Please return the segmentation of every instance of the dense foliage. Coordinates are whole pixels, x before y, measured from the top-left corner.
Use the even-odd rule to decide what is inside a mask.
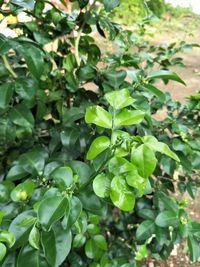
[[[181,193],[187,191],[194,199],[198,184],[200,150],[199,113],[200,98],[198,93],[190,98],[186,104],[177,103],[156,87],[155,81],[160,78],[166,83],[170,80],[184,84],[183,80],[168,68],[174,65],[183,65],[182,60],[174,55],[178,52],[190,46],[183,42],[166,47],[162,46],[156,47],[144,41],[145,25],[149,23],[149,18],[138,24],[138,31],[125,31],[109,19],[110,11],[120,4],[118,0],[113,1],[101,0],[90,3],[86,0],[71,0],[72,10],[66,0],[62,1],[64,9],[46,1],[26,1],[10,0],[8,6],[1,4],[1,13],[5,16],[15,16],[25,10],[28,19],[24,22],[17,20],[9,27],[14,30],[15,38],[0,36],[1,77],[0,92],[0,178],[0,259],[2,267],[41,267],[56,266],[125,267],[134,266],[147,255],[158,255],[166,260],[175,244],[186,238],[191,261],[196,261],[199,257],[200,225],[191,219],[184,209],[187,203],[177,199],[172,194],[177,184]],[[95,42],[97,33],[115,43],[115,53],[103,53]],[[164,106],[168,109],[168,117],[160,122],[151,116]],[[174,174],[178,171],[179,175],[175,181]]]
[[[112,13],[113,20],[121,23],[126,25],[130,25],[136,22],[145,16],[154,14],[155,15],[159,17],[166,11],[166,8],[171,8],[171,6],[165,4],[164,0],[121,0],[120,2],[120,6],[114,9]]]

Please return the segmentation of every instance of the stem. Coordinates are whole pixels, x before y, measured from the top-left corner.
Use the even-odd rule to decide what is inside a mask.
[[[78,31],[78,34],[75,40],[75,56],[78,67],[80,66],[81,60],[79,54],[79,45],[82,32],[85,25],[85,22],[83,22],[83,23]],[[94,0],[94,1],[91,5],[88,11],[89,13],[95,5],[96,1],[97,0]]]
[[[18,77],[16,73],[15,73],[13,69],[9,63],[7,58],[4,54],[2,57],[4,64],[6,68],[10,73],[13,77],[14,78],[16,79]]]
[[[78,67],[80,66],[81,58],[80,60],[79,51],[79,44],[81,36],[83,29],[85,23],[83,23],[82,27],[79,29],[77,37],[75,41],[75,56]]]

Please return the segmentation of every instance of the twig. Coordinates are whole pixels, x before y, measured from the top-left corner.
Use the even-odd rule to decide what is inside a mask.
[[[8,61],[7,57],[4,55],[3,54],[2,58],[6,68],[15,79],[18,77],[17,74],[16,74]]]

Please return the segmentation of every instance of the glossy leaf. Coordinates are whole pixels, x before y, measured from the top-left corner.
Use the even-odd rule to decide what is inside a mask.
[[[121,90],[115,91],[105,94],[105,98],[112,107],[117,110],[131,105],[134,101],[135,100],[131,97],[128,89],[123,89]]]
[[[142,87],[143,88],[151,93],[157,97],[161,102],[165,102],[166,98],[166,94],[154,86],[155,85],[149,84],[143,84]]]
[[[124,108],[122,111],[115,116],[114,123],[115,127],[124,126],[129,125],[138,124],[144,119],[145,113],[142,111],[137,110],[133,111],[127,110],[129,109]]]
[[[124,178],[119,176],[115,176],[112,181],[111,183],[110,192],[110,197],[114,205],[120,209],[126,211],[130,211],[134,208],[135,202],[135,195],[134,191],[130,189],[130,188],[127,184],[125,179]]]
[[[29,235],[29,243],[33,248],[38,249],[39,249],[40,234],[38,228],[34,225]]]
[[[13,84],[11,84],[7,83],[9,84],[4,84],[0,86],[0,109],[4,109],[7,108],[12,97],[13,91]]]
[[[22,267],[26,266],[33,267],[48,267],[52,266],[48,264],[42,251],[34,249],[34,248],[29,245],[25,245],[27,246],[22,247],[19,253],[17,260],[17,267]]]
[[[13,234],[5,230],[4,230],[0,232],[0,241],[2,242],[6,242],[10,248],[14,245],[16,239],[15,238]]]
[[[43,231],[41,236],[42,240],[42,245],[44,250],[45,256],[50,266],[54,266],[57,267],[61,265],[69,253],[69,252],[71,248],[72,236],[70,231],[66,230],[64,230],[60,224],[57,224],[48,232]]]
[[[109,168],[109,172],[113,173],[115,175],[119,175],[129,172],[133,171],[137,168],[134,165],[124,158],[118,157],[113,157],[109,162],[108,166]]]
[[[0,241],[0,262],[3,260],[6,254],[7,250],[6,246],[2,243]]]
[[[13,107],[10,111],[9,116],[12,122],[15,124],[23,127],[32,128],[34,123],[34,118],[30,110],[27,108],[25,104],[21,103]]]
[[[54,180],[56,185],[62,190],[64,190],[72,185],[73,181],[73,173],[70,167],[58,167],[60,168],[56,168],[50,175],[50,177]]]
[[[97,125],[101,127],[111,129],[112,127],[112,119],[109,113],[101,107],[99,106],[92,106],[86,109],[85,119],[86,123],[92,123]]]
[[[29,210],[30,211],[25,211],[20,214],[12,221],[8,230],[9,232],[13,234],[16,239],[16,241],[14,245],[14,248],[17,248],[23,245],[28,241],[28,237],[33,225],[35,222],[37,218],[36,219],[35,214],[33,211]]]
[[[145,178],[147,178],[152,174],[155,169],[157,162],[157,160],[155,156],[154,151],[144,144],[145,145],[141,145],[137,148],[132,150],[132,154],[131,159],[132,163],[137,167],[139,175]]]
[[[152,233],[153,234],[155,230],[155,225],[154,221],[150,220],[146,220],[142,222],[137,229],[136,234],[136,238],[141,241],[146,240],[151,237]]]
[[[197,242],[197,240],[190,235],[189,234],[187,241],[189,252],[190,260],[193,262],[197,261],[199,259],[200,255],[200,251],[199,242]]]
[[[93,141],[87,153],[87,159],[90,160],[94,158],[105,150],[110,146],[110,139],[106,136],[102,136],[98,137],[94,140]]]
[[[162,211],[164,212],[159,213],[159,215],[157,216],[155,221],[156,225],[160,226],[160,227],[177,226],[178,222],[179,222],[177,216],[177,214],[172,211]]]
[[[102,198],[109,197],[110,191],[110,185],[111,181],[109,177],[106,174],[102,173],[98,175],[97,175],[93,181],[93,189],[96,195]]]
[[[145,136],[144,138],[143,136],[144,143],[149,146],[152,150],[159,152],[168,156],[179,162],[180,161],[177,155],[169,148],[167,144],[160,142],[154,137],[152,136]]]
[[[51,196],[53,197],[49,197],[43,200],[40,205],[38,211],[38,219],[43,228],[48,231],[50,230],[53,224],[64,216],[66,209],[68,209],[68,202],[67,198],[59,196]]]
[[[159,71],[154,71],[150,73],[147,75],[147,79],[155,79],[159,78],[168,80],[172,80],[176,81],[185,85],[185,82],[174,72],[166,70],[157,70]]]

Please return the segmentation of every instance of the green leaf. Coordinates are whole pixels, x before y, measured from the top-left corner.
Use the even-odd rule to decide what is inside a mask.
[[[31,44],[26,43],[28,44],[23,44],[23,45],[20,50],[21,53],[25,59],[27,65],[30,72],[36,79],[40,79],[40,78],[44,71],[44,67],[45,63],[44,61],[43,54],[42,50]]]
[[[4,109],[8,107],[9,104],[13,94],[13,84],[6,83],[6,84],[1,85],[0,88],[0,109]]]
[[[106,174],[102,173],[98,175],[97,175],[93,181],[93,189],[96,195],[102,198],[109,197],[110,191],[110,183],[111,183],[110,179]]]
[[[141,209],[138,211],[138,215],[142,218],[149,220],[154,220],[156,216],[156,212],[154,210],[146,209],[148,208],[145,208]]]
[[[125,79],[127,74],[126,71],[122,70],[112,70],[108,69],[106,73],[104,75],[106,79],[113,88],[118,89]],[[112,23],[104,17],[100,17],[99,24],[99,25],[101,29],[108,38],[112,40],[116,35],[116,29],[114,28]]]
[[[121,89],[121,90],[110,92],[106,94],[105,93],[105,98],[112,107],[117,110],[117,109],[121,109],[125,107],[130,106],[134,101],[135,100],[131,97],[128,89]]]
[[[63,66],[68,72],[72,72],[76,66],[77,65],[75,56],[73,56],[75,55],[71,53],[69,54],[64,58],[63,62]]]
[[[72,238],[71,232],[62,228],[63,227],[59,224],[55,224],[52,229],[48,232],[43,231],[41,236],[43,249],[45,254],[45,257],[50,265],[53,266],[57,267],[61,265],[66,258],[69,253],[71,248]]]
[[[42,200],[42,201],[39,207],[38,212],[38,218],[39,222],[46,231],[49,231],[54,223],[63,217],[68,207],[68,202],[67,198],[59,196],[52,196]]]
[[[149,84],[144,84],[143,83],[142,88],[148,91],[157,97],[162,103],[165,102],[166,98],[166,94],[154,86],[155,85]]]
[[[141,177],[138,173],[137,169],[134,170],[130,172],[126,175],[126,180],[128,185],[137,189],[139,193],[140,198],[144,193],[146,188],[147,180],[146,178]]]
[[[121,112],[116,115],[114,119],[114,123],[115,127],[130,125],[137,124],[141,122],[144,118],[145,114],[143,111],[135,110],[136,111],[131,111],[125,108],[121,111]]]
[[[6,254],[7,250],[6,246],[2,243],[0,241],[0,261],[2,261]]]
[[[148,256],[148,250],[147,252],[146,244],[145,244],[141,246],[140,246],[138,251],[136,253],[135,259],[136,261],[140,261],[144,258]]]
[[[31,112],[26,106],[26,105],[22,103],[15,106],[10,110],[9,115],[10,120],[15,124],[26,128],[33,128],[34,122],[34,118]]]
[[[3,218],[6,213],[6,211],[7,210],[4,209],[0,210],[0,225],[1,225]]]
[[[35,249],[28,244],[29,245],[25,245],[27,246],[22,247],[17,258],[17,267],[22,267],[26,266],[33,267],[50,267],[50,266],[47,262],[45,257],[42,251],[38,250]]]
[[[129,172],[133,171],[137,168],[134,165],[124,158],[118,157],[113,157],[109,162],[108,166],[109,170],[109,172],[113,173],[115,175],[119,175]]]
[[[190,235],[189,234],[187,241],[189,252],[190,259],[192,262],[196,262],[199,259],[200,255],[200,248],[199,244],[195,238]]]
[[[97,244],[93,239],[89,239],[86,243],[85,248],[85,253],[87,257],[91,259],[95,259],[97,260],[102,256],[102,252],[103,252],[97,245]]]
[[[8,173],[7,172],[6,180],[13,181],[19,180],[27,176],[29,174],[19,165],[15,165],[17,166],[14,166],[10,169]]]
[[[155,221],[156,225],[160,226],[160,227],[177,226],[177,225],[179,222],[178,218],[177,217],[177,213],[176,213],[172,211],[164,211],[160,213],[159,212],[158,216],[157,216]]]
[[[155,156],[154,151],[144,144],[145,145],[141,145],[137,148],[134,148],[132,151],[131,158],[131,162],[136,165],[139,175],[145,178],[147,178],[152,174],[155,169],[157,162],[157,160]]]
[[[56,185],[63,191],[67,188],[71,186],[73,183],[73,173],[70,167],[58,167],[50,174],[50,178],[54,180]]]
[[[111,184],[110,193],[110,197],[114,205],[120,209],[126,211],[130,211],[134,208],[135,202],[135,195],[134,191],[130,189],[126,182],[126,181],[123,177],[117,176],[115,176],[112,181]]]
[[[79,191],[78,197],[81,201],[84,208],[86,210],[93,213],[94,214],[102,216],[105,215],[105,214],[107,210],[107,205],[98,197],[96,195],[93,191],[92,188],[89,187],[85,188],[80,193]]]
[[[94,141],[93,139],[92,145],[91,143],[88,153],[87,151],[87,156],[86,156],[88,160],[90,160],[94,158],[105,150],[110,146],[110,139],[106,136],[99,136],[101,137],[97,137]]]
[[[195,181],[188,181],[186,185],[186,187],[187,191],[192,198],[195,199],[197,192],[197,186]]]
[[[10,248],[13,246],[16,240],[13,234],[7,231],[8,230],[4,230],[0,232],[0,241],[5,242],[7,243]]]
[[[70,207],[69,214],[67,219],[67,225],[68,228],[69,230],[78,219],[82,211],[82,204],[80,200],[75,196],[74,196],[70,199],[69,206]]]
[[[11,195],[11,199],[16,202],[20,201],[24,201],[32,195],[34,188],[34,182],[30,181],[26,181],[23,183],[19,184],[12,190]]]
[[[185,82],[175,73],[171,71],[165,70],[156,70],[158,71],[154,71],[148,74],[147,77],[148,80],[155,79],[159,78],[167,80],[172,80],[176,81],[185,85]]]
[[[152,136],[144,136],[143,138],[143,142],[147,145],[153,150],[159,152],[168,156],[179,162],[180,162],[180,161],[177,155],[169,148],[167,144],[160,142],[154,137]]]
[[[40,236],[38,228],[34,225],[29,235],[29,243],[33,248],[38,249],[39,249],[39,244]]]
[[[120,4],[120,0],[113,0],[111,1],[107,0],[103,0],[103,3],[107,12],[111,11],[112,9],[116,7]]]
[[[107,250],[107,243],[105,237],[102,235],[95,235],[93,238],[93,239],[95,243],[99,248],[103,250]]]
[[[85,119],[86,123],[93,123],[101,127],[111,129],[112,127],[112,119],[110,114],[105,110],[102,107],[98,106],[91,106],[86,109]]]
[[[78,234],[74,237],[73,242],[73,246],[74,248],[78,248],[82,247],[85,243],[86,241],[86,237],[82,234]]]
[[[72,168],[73,172],[79,176],[79,183],[80,187],[84,186],[89,180],[92,174],[92,171],[90,167],[85,163],[81,161],[76,161],[74,160],[69,162],[69,166]]]
[[[23,212],[16,217],[11,223],[9,227],[8,231],[14,235],[16,239],[16,241],[14,245],[14,248],[17,248],[23,245],[27,242],[29,234],[31,230],[32,226],[35,222],[37,218],[33,216],[35,216],[35,212],[34,212],[30,210],[28,211]]]
[[[137,229],[136,234],[136,238],[141,241],[146,241],[149,237],[150,239],[151,235],[155,232],[155,225],[154,221],[150,220],[146,220],[142,222]]]
[[[29,100],[29,101],[34,99],[36,92],[37,88],[38,90],[38,85],[36,80],[32,79],[25,77],[27,78],[18,78],[15,82],[15,91],[22,99]]]
[[[41,171],[42,173],[44,168],[45,163],[45,159],[47,159],[48,155],[45,150],[41,149],[43,148],[38,147],[29,152],[22,154],[21,155],[19,159],[19,165],[28,173],[29,173],[33,175],[40,175]]]

